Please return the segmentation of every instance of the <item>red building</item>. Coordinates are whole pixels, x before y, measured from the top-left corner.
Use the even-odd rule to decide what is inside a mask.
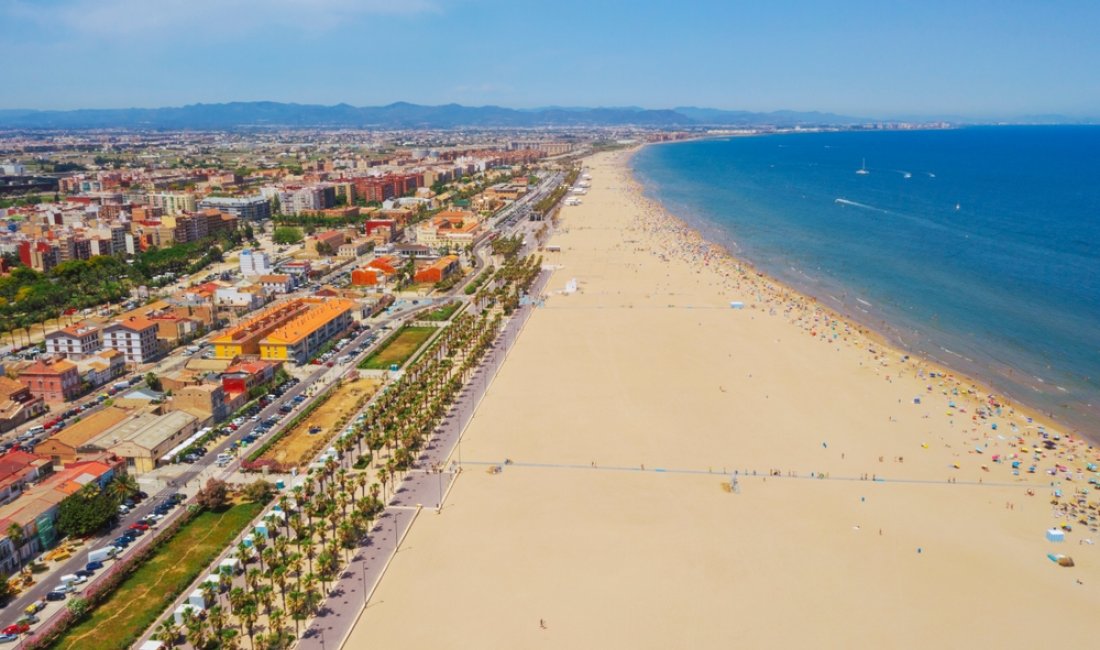
[[[66,401],[75,397],[80,393],[81,383],[78,369],[76,365],[66,360],[62,360],[51,363],[39,360],[19,372],[19,379],[30,391],[32,395],[38,396],[48,402],[57,402]]]
[[[448,255],[417,271],[414,277],[415,281],[419,283],[437,283],[448,277],[459,270],[459,257],[452,255]]]
[[[261,360],[235,364],[227,369],[221,376],[223,390],[227,393],[242,393],[271,380],[275,374],[278,364]]]

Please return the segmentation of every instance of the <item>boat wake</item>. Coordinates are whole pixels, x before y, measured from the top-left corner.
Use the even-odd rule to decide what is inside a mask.
[[[834,201],[835,204],[860,208],[886,214],[891,214],[888,210],[850,200],[838,196]]]

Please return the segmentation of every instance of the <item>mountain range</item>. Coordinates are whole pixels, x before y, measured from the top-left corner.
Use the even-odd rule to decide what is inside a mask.
[[[506,128],[631,126],[670,128],[709,126],[743,126],[850,125],[864,123],[867,119],[815,112],[780,111],[765,113],[692,107],[654,110],[635,107],[595,108],[573,107],[548,107],[529,109],[515,109],[491,105],[474,107],[455,104],[432,106],[400,102],[374,107],[357,107],[342,103],[332,106],[261,101],[186,105],[181,107],[59,110],[0,109],[0,129],[89,129],[112,128],[147,129],[217,129],[293,127],[404,129],[446,129],[464,127]]]

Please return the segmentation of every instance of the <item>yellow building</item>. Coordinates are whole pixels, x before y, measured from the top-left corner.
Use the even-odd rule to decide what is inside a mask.
[[[310,303],[305,302],[306,299],[296,299],[273,306],[252,317],[228,329],[210,341],[214,348],[214,356],[218,359],[233,359],[242,355],[255,355],[260,353],[260,341],[270,333],[310,310]]]
[[[274,361],[291,361],[301,364],[306,363],[326,341],[348,329],[352,323],[352,311],[357,304],[351,300],[332,298],[325,299],[303,298],[302,301],[310,305],[308,310],[268,334],[260,343],[260,354],[262,359]]]

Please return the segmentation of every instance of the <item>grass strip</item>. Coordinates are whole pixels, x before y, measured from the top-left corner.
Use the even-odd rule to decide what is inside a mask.
[[[264,508],[260,503],[244,503],[231,506],[220,512],[203,511],[185,524],[124,579],[115,590],[97,605],[86,618],[62,634],[48,647],[59,650],[114,650],[131,646],[159,616],[199,575]]]
[[[402,366],[438,328],[434,327],[426,327],[406,326],[392,336],[376,351],[363,360],[358,367],[362,369],[388,369],[394,364]]]

